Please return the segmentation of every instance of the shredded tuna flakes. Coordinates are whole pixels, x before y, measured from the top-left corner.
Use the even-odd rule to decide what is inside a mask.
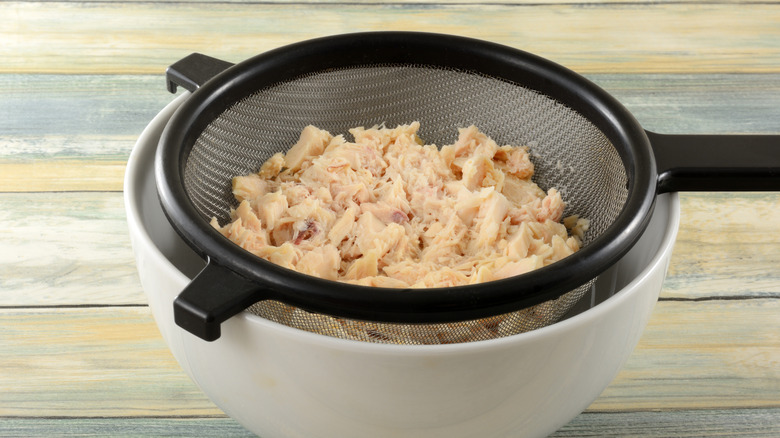
[[[544,192],[531,180],[534,170],[527,147],[500,146],[473,126],[461,129],[456,143],[439,148],[425,144],[418,136],[419,122],[392,128],[379,127],[350,129],[354,142],[309,125],[303,130],[297,143],[285,154],[278,153],[265,162],[258,173],[233,178],[233,193],[240,205],[231,211],[231,222],[221,227],[214,218],[211,224],[232,241],[254,254],[286,268],[327,279],[372,286],[407,288],[455,286],[511,277],[553,263],[579,250],[588,221],[574,216],[562,219],[565,204],[556,188]]]

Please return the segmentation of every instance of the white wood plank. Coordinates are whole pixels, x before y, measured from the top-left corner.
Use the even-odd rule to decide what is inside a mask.
[[[82,192],[68,193],[47,192],[43,193],[0,193],[0,306],[112,305],[121,304],[142,304],[146,302],[138,280],[129,238],[121,193]],[[712,194],[702,193],[682,195],[683,221],[661,299],[699,299],[711,297],[779,297],[780,290],[780,193]]]
[[[124,304],[145,304],[146,300],[141,290],[130,245],[125,212],[121,193],[77,193],[62,193],[0,194],[0,306],[34,306]]]
[[[666,134],[740,134],[757,133],[780,134],[780,77],[772,74],[697,74],[592,74],[586,76],[619,100],[637,119],[645,129]]]
[[[507,0],[503,1],[483,0],[446,0],[434,2],[441,5],[456,4],[491,4],[514,5],[520,6],[524,5],[531,6],[564,4],[574,7],[584,7],[602,4],[614,4],[627,3],[623,0],[579,0],[575,1],[565,0]],[[154,3],[164,4],[169,3],[185,3],[205,7],[212,3],[240,4],[278,3],[284,4],[295,2],[290,0],[257,0],[253,1],[243,0],[154,0]],[[379,3],[375,0],[309,0],[305,3],[320,4],[335,4],[352,3],[369,6]],[[432,0],[391,0],[383,3],[400,6],[408,4],[430,4]],[[698,2],[704,4],[716,4],[729,3],[733,4],[750,3],[743,0],[706,0]],[[641,4],[674,3],[679,0],[633,0],[631,4]],[[145,3],[145,0],[101,0],[105,3],[123,3],[127,4],[140,3]],[[38,0],[20,0],[20,2],[35,2]]]

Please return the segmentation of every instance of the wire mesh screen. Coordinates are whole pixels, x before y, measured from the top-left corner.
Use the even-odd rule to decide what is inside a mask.
[[[583,240],[583,246],[606,230],[618,215],[627,197],[627,175],[618,153],[603,133],[584,117],[564,104],[523,86],[472,72],[413,65],[376,65],[324,71],[292,79],[250,94],[230,107],[208,125],[194,144],[185,164],[184,182],[188,195],[204,218],[216,217],[220,222],[228,221],[230,208],[236,205],[231,190],[231,178],[257,171],[264,161],[294,144],[304,126],[311,124],[336,134],[345,134],[355,126],[394,125],[420,121],[419,136],[428,144],[451,144],[456,140],[459,127],[475,125],[499,144],[529,145],[535,170],[534,180],[542,189],[557,188],[567,203],[566,213],[590,219],[590,227]],[[488,339],[524,332],[556,322],[591,286],[587,284],[554,300],[518,312],[470,321],[441,324],[390,324],[342,319],[304,311],[273,301],[260,302],[248,309],[259,316],[297,328],[326,335],[364,341],[421,344],[463,342]]]

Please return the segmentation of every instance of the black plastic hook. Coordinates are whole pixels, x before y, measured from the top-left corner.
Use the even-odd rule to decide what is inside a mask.
[[[216,264],[213,260],[209,260],[206,266],[187,286],[174,301],[174,319],[177,325],[197,336],[207,341],[213,341],[219,338],[221,334],[220,327],[221,323],[244,310],[249,306],[260,300],[267,298],[267,293],[255,283],[226,268]]]
[[[177,91],[177,86],[181,86],[191,92],[193,92],[213,77],[235,64],[198,53],[193,53],[168,67],[166,71],[167,88],[169,92],[174,93]]]

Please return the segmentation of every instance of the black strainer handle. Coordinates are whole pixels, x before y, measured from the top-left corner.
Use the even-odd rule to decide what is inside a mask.
[[[206,266],[185,288],[174,301],[174,318],[176,325],[207,341],[213,341],[219,338],[221,334],[220,327],[221,323],[244,310],[249,306],[261,300],[268,298],[268,293],[240,275],[209,260]]]
[[[658,176],[657,193],[685,191],[780,191],[780,135],[675,135],[659,134],[647,131],[655,157]]]

